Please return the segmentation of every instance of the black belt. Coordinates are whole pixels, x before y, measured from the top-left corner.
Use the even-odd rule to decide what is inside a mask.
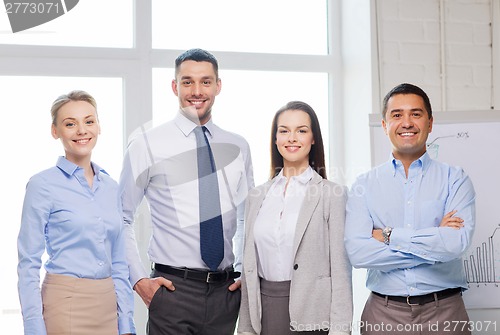
[[[235,271],[231,268],[221,271],[216,271],[214,272],[194,269],[173,267],[171,266],[155,263],[154,266],[155,270],[168,274],[169,274],[186,279],[196,280],[208,283],[219,283],[228,281],[228,280],[240,277],[241,273]]]
[[[450,288],[452,289],[447,289],[440,291],[418,296],[396,296],[384,295],[377,292],[371,292],[374,294],[385,299],[386,298],[389,300],[406,303],[409,305],[423,305],[427,303],[435,301],[436,296],[438,300],[442,299],[447,298],[456,294],[461,293],[461,288]]]

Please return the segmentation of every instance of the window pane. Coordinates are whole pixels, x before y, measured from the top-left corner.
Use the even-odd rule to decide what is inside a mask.
[[[0,142],[0,151],[3,157],[0,172],[3,177],[2,199],[9,199],[6,207],[2,214],[4,223],[2,233],[2,274],[9,274],[0,276],[0,323],[3,329],[8,329],[10,334],[23,334],[22,321],[17,291],[17,240],[26,183],[33,174],[55,165],[58,156],[64,155],[62,144],[52,138],[50,131],[51,122],[50,109],[52,102],[60,95],[75,89],[82,89],[93,95],[97,102],[101,131],[99,142],[93,152],[92,160],[105,169],[116,181],[119,177],[123,150],[123,133],[122,78],[27,77],[0,76],[0,89],[3,94],[0,103],[4,121],[3,134],[4,140]]]
[[[300,0],[263,0],[245,1],[223,0],[212,1],[202,0],[178,1],[152,0],[153,28],[153,47],[157,48],[186,50],[195,47],[205,48],[209,50],[272,53],[301,54],[314,54],[323,55],[327,53],[327,0],[304,1]]]
[[[222,89],[213,107],[213,116],[214,122],[223,128],[241,135],[246,138],[250,145],[254,168],[256,186],[268,180],[270,160],[270,131],[272,119],[277,110],[291,100],[301,100],[311,105],[318,115],[320,121],[326,157],[327,171],[329,170],[328,159],[329,146],[328,111],[328,75],[323,73],[299,73],[226,70],[219,69],[219,73],[222,79]],[[171,90],[170,83],[174,75],[174,69],[153,69],[153,124],[157,125],[173,118],[178,108],[178,100]]]
[[[29,29],[13,33],[6,11],[0,15],[0,44],[35,45],[69,46],[112,47],[131,48],[133,44],[133,0],[80,0],[75,7],[49,22]],[[16,11],[15,6],[10,11]],[[58,7],[61,12],[65,10]],[[44,5],[45,10],[49,9]]]

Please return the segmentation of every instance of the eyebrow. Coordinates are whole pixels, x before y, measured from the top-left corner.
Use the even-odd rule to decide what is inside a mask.
[[[215,79],[215,76],[209,75],[211,76],[205,76],[201,77],[201,80],[211,79]],[[193,77],[191,76],[182,76],[180,79],[180,80],[193,79]]]
[[[401,112],[405,110],[406,109],[394,109],[392,110],[388,113],[392,113]],[[413,108],[409,110],[413,112],[416,111],[424,112],[424,110],[420,108]]]
[[[61,121],[63,122],[67,120],[69,120],[73,121],[77,119],[73,117],[68,117],[62,120]],[[92,114],[90,114],[84,117],[84,119],[86,119],[91,118],[96,116]]]
[[[298,128],[302,128],[306,127],[307,128],[311,128],[307,125],[303,125],[296,127]],[[278,129],[280,127],[284,128],[288,128],[287,126],[283,125],[278,125]]]

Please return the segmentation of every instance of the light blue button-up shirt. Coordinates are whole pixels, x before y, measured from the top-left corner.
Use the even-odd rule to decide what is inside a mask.
[[[470,245],[475,225],[475,192],[471,181],[461,168],[452,166],[433,160],[426,153],[410,165],[407,178],[402,163],[391,155],[391,160],[360,176],[352,186],[348,197],[345,236],[346,248],[353,267],[368,269],[366,284],[368,289],[382,294],[403,296],[412,295],[420,295],[455,287],[467,288],[466,280],[461,256]],[[457,210],[456,216],[464,220],[464,227],[460,229],[439,226],[444,215],[453,210]],[[372,229],[387,227],[393,227],[389,245],[372,238]]]
[[[122,215],[117,183],[95,164],[91,163],[95,173],[92,189],[84,178],[84,170],[61,156],[56,166],[34,175],[28,182],[23,206],[21,226],[18,241],[18,253],[19,258],[18,271],[19,279],[18,286],[24,324],[25,334],[44,335],[46,331],[42,315],[42,305],[40,289],[40,269],[42,265],[41,257],[46,249],[49,258],[43,267],[49,273],[89,279],[100,279],[112,277],[116,291],[119,334],[135,333],[133,317],[133,293],[128,279],[129,275],[124,245]]]

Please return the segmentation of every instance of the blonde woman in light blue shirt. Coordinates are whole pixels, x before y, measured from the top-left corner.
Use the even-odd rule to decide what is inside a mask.
[[[118,194],[118,185],[108,174],[90,159],[100,132],[95,99],[84,91],[73,91],[56,99],[51,109],[53,122],[51,129],[52,136],[62,142],[66,155],[58,158],[56,166],[43,171],[31,177],[27,185],[18,242],[18,272],[19,278],[18,287],[24,324],[24,335],[79,334],[107,335],[116,334],[135,334],[133,315],[133,294],[128,279],[129,274],[125,256],[124,241],[122,236],[121,205]],[[40,289],[40,270],[44,251],[49,255],[44,265],[46,273]]]

